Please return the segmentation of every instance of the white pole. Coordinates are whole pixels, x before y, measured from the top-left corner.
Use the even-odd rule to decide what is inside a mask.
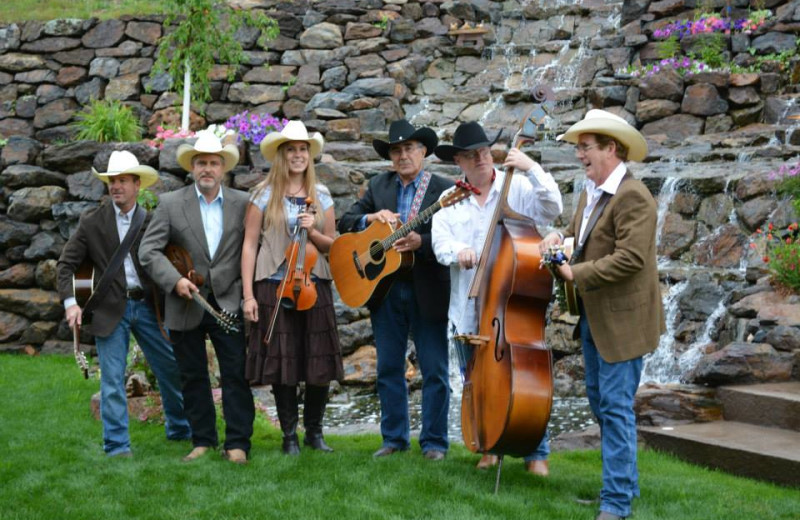
[[[183,131],[189,131],[190,100],[191,84],[191,69],[189,61],[187,59],[185,69],[182,114],[181,127]]]

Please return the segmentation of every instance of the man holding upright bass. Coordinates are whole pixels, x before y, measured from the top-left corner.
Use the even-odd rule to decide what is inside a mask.
[[[407,387],[405,377],[408,334],[412,332],[423,380],[422,427],[419,440],[424,456],[431,460],[443,460],[448,449],[447,422],[450,391],[448,377],[448,348],[446,332],[449,284],[449,270],[436,262],[431,245],[430,220],[391,244],[394,251],[413,254],[413,269],[393,274],[387,281],[392,284],[383,300],[369,303],[378,357],[378,390],[381,406],[381,430],[384,445],[373,456],[380,457],[407,450],[410,445]],[[436,202],[443,191],[452,186],[452,182],[423,170],[425,157],[431,155],[438,142],[435,132],[428,128],[415,129],[407,120],[397,120],[390,125],[389,141],[373,140],[373,147],[380,156],[392,162],[393,171],[378,175],[370,180],[366,193],[339,221],[339,233],[362,231],[373,222],[405,223]],[[337,260],[335,246],[331,253],[332,268]]]

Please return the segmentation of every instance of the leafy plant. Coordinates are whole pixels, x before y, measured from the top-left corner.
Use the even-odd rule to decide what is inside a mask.
[[[672,35],[660,42],[656,46],[656,51],[659,58],[663,60],[675,57],[680,53],[681,47],[677,35]]]
[[[137,203],[146,210],[150,211],[154,210],[157,206],[159,201],[157,195],[148,188],[144,188],[139,191],[137,198]]]
[[[385,31],[389,24],[389,19],[388,15],[383,15],[379,21],[373,23],[373,26],[377,27],[383,31]]]
[[[292,76],[282,88],[283,91],[286,92],[297,82],[297,76]]]
[[[699,52],[696,51],[688,53],[691,58],[704,62],[709,68],[716,69],[722,68],[728,63],[724,53],[727,47],[727,43],[724,37],[718,33],[702,34],[696,46],[699,50]]]
[[[217,61],[228,65],[228,80],[232,81],[239,64],[246,60],[241,44],[235,37],[236,31],[244,25],[261,30],[257,44],[266,49],[267,42],[277,37],[279,30],[277,21],[258,10],[241,10],[230,7],[226,2],[218,0],[169,0],[164,4],[167,15],[164,21],[165,34],[161,39],[151,75],[167,72],[171,77],[175,90],[183,91],[185,75],[189,77],[191,101],[204,101],[211,98],[209,74]]]
[[[675,70],[681,76],[689,76],[709,69],[708,65],[701,61],[686,56],[663,59],[655,63],[645,65],[640,67],[632,66],[620,70],[621,73],[630,75],[634,77],[648,77],[667,69]]]
[[[0,138],[0,147],[3,147],[7,144],[8,140],[9,139],[4,138]]]
[[[103,142],[139,141],[142,136],[142,128],[137,117],[129,107],[116,100],[99,100],[94,99],[76,115],[77,121],[70,125],[77,130],[76,140],[91,140]]]
[[[796,222],[791,224],[784,230],[777,230],[771,222],[764,228],[757,229],[754,235],[755,241],[751,240],[751,248],[757,249],[760,242],[763,246],[763,253],[762,260],[766,265],[772,279],[776,284],[792,292],[800,293],[800,246],[798,225]]]
[[[239,139],[250,142],[258,145],[261,141],[269,132],[282,130],[284,126],[288,123],[288,119],[279,119],[270,114],[255,114],[248,111],[244,111],[229,118],[224,124],[225,128],[232,130],[238,133]]]

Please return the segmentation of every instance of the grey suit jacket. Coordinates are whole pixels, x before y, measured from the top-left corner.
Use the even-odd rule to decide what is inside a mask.
[[[171,243],[183,247],[191,256],[196,272],[204,277],[205,281],[199,292],[205,297],[212,291],[219,307],[237,314],[241,306],[242,286],[240,272],[244,217],[249,198],[246,193],[223,186],[223,230],[222,237],[213,259],[211,259],[203,226],[199,203],[195,186],[191,185],[173,192],[162,194],[150,224],[139,248],[139,256],[142,265],[154,281],[166,293],[165,320],[166,327],[173,330],[190,330],[200,325],[204,311],[197,303],[183,299],[173,291],[181,275],[163,253],[166,246]]]

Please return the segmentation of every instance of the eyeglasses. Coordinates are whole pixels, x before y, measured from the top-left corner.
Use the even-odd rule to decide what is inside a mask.
[[[423,148],[423,145],[418,143],[407,143],[390,147],[389,152],[389,157],[399,157],[405,153],[408,154],[420,148]]]
[[[588,151],[598,147],[601,144],[597,143],[596,143],[589,145],[581,143],[581,144],[576,145],[576,152],[579,153],[584,153],[584,154]]]
[[[459,152],[455,155],[458,157],[470,161],[474,161],[478,159],[478,157],[488,157],[491,153],[491,149],[487,147],[483,147],[476,150],[465,151]]]

